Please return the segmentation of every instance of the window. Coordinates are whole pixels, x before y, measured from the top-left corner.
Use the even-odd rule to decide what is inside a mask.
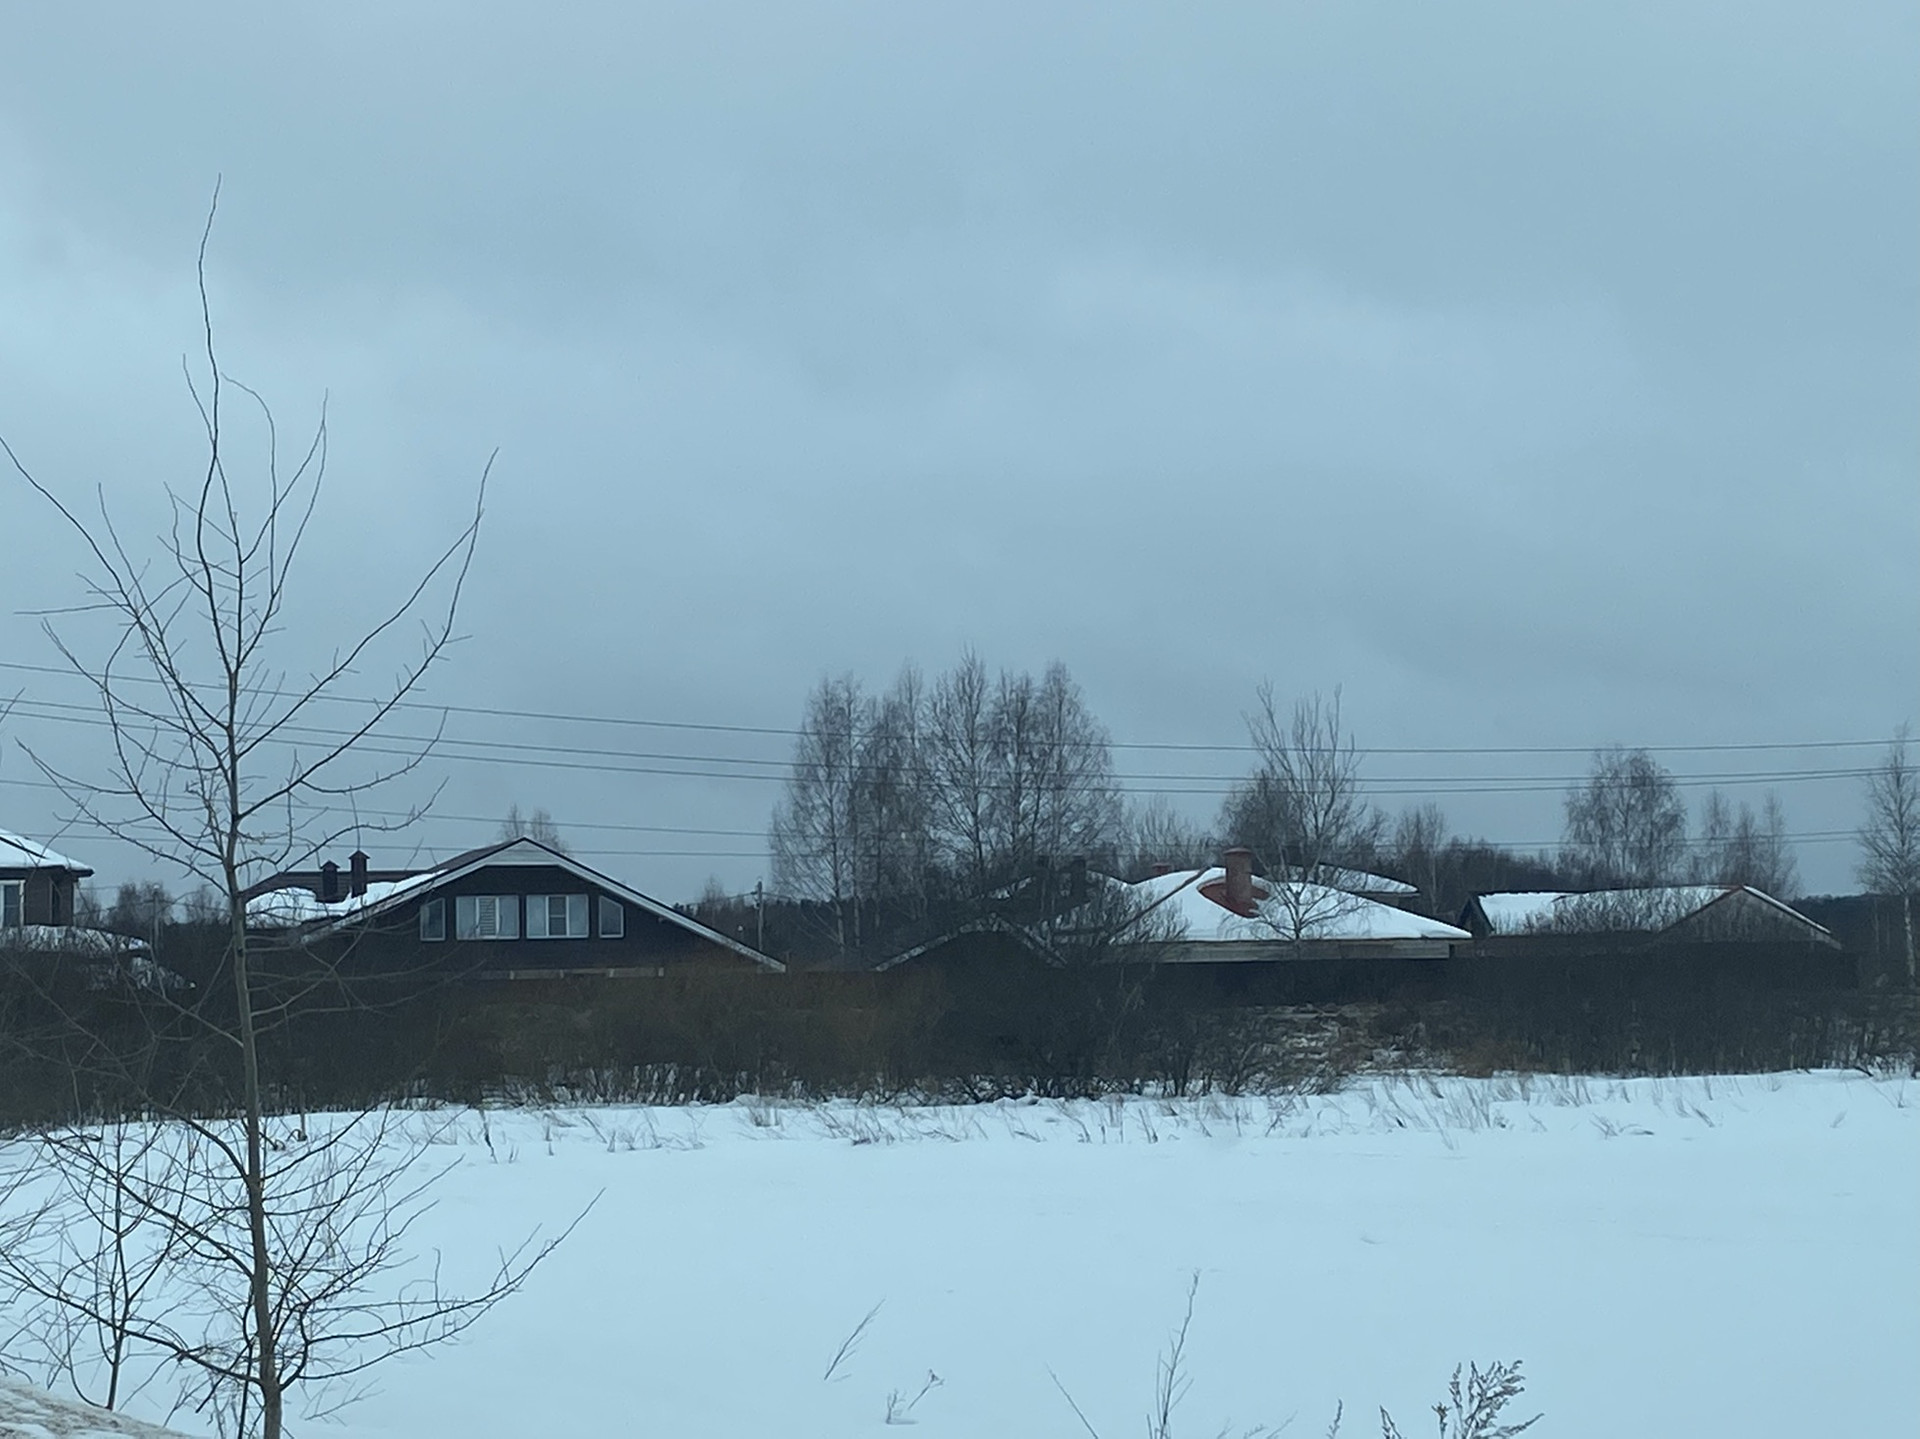
[[[23,925],[23,882],[18,880],[0,880],[0,927],[17,927]]]
[[[584,894],[567,895],[536,895],[527,897],[527,935],[528,939],[551,938],[588,938],[588,896]]]
[[[422,904],[419,911],[419,939],[426,942],[444,941],[446,937],[446,921],[445,900],[437,897]]]
[[[598,904],[598,931],[601,938],[617,939],[624,937],[624,909],[619,902],[606,896],[600,896]]]
[[[518,937],[519,901],[517,896],[480,895],[455,897],[455,938],[463,940],[486,939],[512,939]]]

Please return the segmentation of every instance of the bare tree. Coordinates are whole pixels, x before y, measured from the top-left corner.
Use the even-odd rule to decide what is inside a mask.
[[[926,916],[937,884],[931,806],[930,779],[924,733],[927,703],[920,671],[909,663],[890,690],[866,706],[860,744],[856,804],[864,812],[861,890],[876,901],[903,911],[910,920]]]
[[[843,957],[859,948],[865,808],[860,767],[868,706],[857,679],[847,675],[822,680],[810,696],[795,747],[789,782],[773,816],[770,834],[775,885],[788,895],[828,907],[836,949]]]
[[[1282,937],[1296,943],[1315,937],[1363,902],[1329,882],[1340,869],[1370,864],[1384,828],[1384,816],[1363,797],[1358,747],[1343,723],[1340,690],[1327,699],[1317,693],[1298,701],[1283,715],[1272,684],[1263,682],[1258,692],[1259,708],[1246,718],[1257,761],[1256,772],[1227,798],[1221,825],[1230,841],[1253,850],[1265,866],[1274,891],[1260,914]]]
[[[1915,982],[1917,962],[1912,911],[1915,892],[1920,890],[1920,776],[1909,756],[1910,729],[1903,724],[1876,769],[1867,777],[1866,818],[1858,833],[1860,856],[1857,871],[1861,883],[1871,893],[1896,897],[1900,900],[1909,983]]]
[[[934,827],[946,865],[964,894],[982,895],[996,882],[994,821],[998,739],[992,687],[984,663],[971,650],[935,684],[930,699],[927,745]]]
[[[1685,855],[1687,821],[1685,808],[1671,774],[1644,749],[1627,749],[1618,745],[1595,751],[1588,780],[1567,794],[1565,808],[1564,858],[1600,883],[1630,886],[1670,885],[1680,876]]]
[[[1083,695],[1062,664],[1054,662],[1036,684],[1028,674],[1001,674],[995,708],[994,849],[1000,870],[1022,873],[1039,861],[1113,850],[1124,813],[1112,773],[1108,733],[1086,708]]]
[[[1155,796],[1128,810],[1118,873],[1124,878],[1137,881],[1154,873],[1157,865],[1172,870],[1203,868],[1212,863],[1220,845],[1197,824],[1174,809],[1164,796]]]
[[[1117,852],[1124,811],[1112,772],[1109,739],[1064,667],[1054,663],[1040,679],[1007,671],[992,679],[978,656],[970,653],[929,688],[910,665],[887,693],[870,699],[851,675],[824,681],[808,700],[783,797],[775,809],[770,837],[777,885],[789,896],[815,903],[831,918],[835,946],[844,957],[860,949],[864,928],[887,919],[922,920],[938,904],[974,910],[994,891],[1060,862],[1081,858],[1111,859]]]
[[[207,1059],[202,1076],[225,1086],[214,1117],[172,1079],[162,1087],[136,1055],[98,1044],[89,1060],[113,1071],[121,1101],[168,1120],[178,1141],[165,1151],[157,1181],[117,1168],[105,1172],[170,1252],[193,1260],[168,1288],[175,1300],[183,1274],[205,1287],[205,1330],[192,1334],[149,1311],[138,1335],[203,1377],[222,1414],[240,1431],[280,1439],[288,1389],[453,1331],[516,1286],[526,1269],[512,1266],[470,1300],[424,1291],[424,1301],[371,1318],[365,1289],[390,1268],[394,1251],[356,1238],[382,1222],[377,1206],[413,1184],[381,1132],[355,1144],[362,1123],[310,1144],[275,1108],[262,1038],[321,992],[349,1002],[313,955],[272,955],[246,923],[250,883],[322,851],[356,829],[398,827],[337,818],[370,788],[416,768],[432,741],[383,766],[370,745],[453,644],[458,603],[477,539],[487,474],[482,473],[472,514],[395,600],[304,673],[281,658],[295,625],[293,583],[322,494],[328,444],[324,408],[310,439],[284,465],[271,411],[258,395],[226,374],[216,353],[205,273],[212,211],[198,251],[204,368],[187,378],[202,424],[206,461],[190,486],[166,489],[172,521],[151,558],[129,549],[103,498],[91,522],[0,442],[13,467],[77,539],[90,562],[86,599],[64,623],[110,627],[96,649],[48,621],[48,635],[102,708],[110,746],[105,779],[88,779],[34,755],[80,817],[199,880],[224,933],[216,982],[149,998]],[[235,395],[251,409],[262,445],[252,479],[236,472],[229,409]],[[391,667],[392,684],[341,722],[342,686],[380,657]],[[44,1296],[93,1324],[129,1322],[59,1284]],[[357,1357],[338,1365],[315,1364],[316,1348],[343,1339]],[[75,1159],[98,1151],[54,1133],[45,1140]]]
[[[1745,885],[1782,899],[1791,898],[1798,886],[1798,868],[1788,840],[1784,810],[1777,796],[1769,791],[1758,814],[1744,800],[1736,808],[1717,789],[1710,792],[1702,808],[1694,857],[1694,877],[1700,882],[1721,885]]]
[[[1418,888],[1429,913],[1438,914],[1440,907],[1441,878],[1449,837],[1449,828],[1443,811],[1436,803],[1429,802],[1403,810],[1396,824],[1389,848],[1393,865],[1399,877]]]
[[[531,839],[563,854],[570,852],[550,812],[541,806],[529,813],[523,813],[518,803],[513,803],[510,807],[497,832],[499,840],[505,841],[522,838]]]

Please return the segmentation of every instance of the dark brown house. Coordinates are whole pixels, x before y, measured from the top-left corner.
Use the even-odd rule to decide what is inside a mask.
[[[779,961],[537,841],[522,837],[470,851],[432,869],[415,871],[370,870],[365,854],[355,853],[344,875],[331,863],[316,871],[285,873],[255,888],[248,898],[248,927],[283,934],[310,948],[351,950],[354,968],[374,972],[443,967],[483,978],[536,979],[576,976],[660,976],[700,969],[785,969]]]
[[[0,928],[71,926],[74,919],[77,881],[92,875],[93,870],[25,838],[0,829]]]

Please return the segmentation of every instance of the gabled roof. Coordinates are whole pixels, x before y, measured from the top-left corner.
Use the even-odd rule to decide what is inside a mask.
[[[889,970],[915,959],[952,941],[969,935],[998,934],[1008,937],[1043,961],[1052,962],[1058,957],[1044,939],[1029,926],[1015,923],[997,915],[988,915],[967,921],[944,931],[925,941],[881,961],[873,967],[876,972]]]
[[[62,869],[83,877],[92,875],[94,871],[42,845],[5,830],[0,830],[0,869]]]
[[[1578,892],[1499,892],[1476,895],[1468,904],[1468,915],[1477,909],[1491,935],[1598,932],[1659,933],[1680,926],[1713,905],[1740,897],[1831,940],[1830,932],[1791,906],[1748,885],[1686,885],[1628,888]]]
[[[785,964],[536,840],[520,836],[466,852],[433,869],[400,880],[369,885],[367,894],[325,904],[303,889],[273,891],[248,900],[248,921],[304,928],[316,935],[334,932],[352,923],[371,920],[408,900],[491,866],[536,865],[560,868],[642,910],[779,973]]]

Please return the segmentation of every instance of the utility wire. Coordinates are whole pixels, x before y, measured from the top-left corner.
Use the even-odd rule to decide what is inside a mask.
[[[441,735],[397,735],[374,732],[353,742],[352,753],[392,758],[414,759],[425,753],[441,759],[612,774],[720,779],[784,784],[794,770],[828,767],[795,760],[622,751],[585,746],[553,745]],[[1586,783],[1588,774],[1490,776],[1396,775],[1360,780],[1361,792],[1384,797],[1529,793]],[[1110,778],[1148,795],[1219,795],[1248,776],[1167,772],[1113,772]],[[1720,771],[1672,776],[1682,786],[1863,778],[1875,771],[1871,766],[1821,769]],[[84,705],[22,699],[15,703],[15,712],[57,709],[62,713],[38,715],[61,723],[142,732],[147,726],[135,720],[110,721]],[[353,738],[353,731],[290,723],[271,742],[286,748],[299,748],[296,735],[323,744]],[[753,766],[748,769],[692,768],[703,765]],[[854,774],[871,767],[857,764],[847,767]],[[529,758],[506,759],[500,751]],[[654,761],[647,764],[615,762],[631,760]],[[1153,788],[1164,783],[1181,787]]]
[[[388,707],[444,715],[457,714],[544,722],[620,726],[796,739],[804,732],[796,728],[657,719],[633,716],[599,716],[565,712],[436,703],[420,700],[405,700]],[[1889,742],[1885,738],[1800,741],[1765,741],[1637,746],[1653,753],[1693,753],[1881,748]],[[1596,746],[1550,746],[1356,747],[1356,753],[1384,755],[1589,755]],[[1223,744],[1108,740],[1107,749],[1241,754],[1254,752],[1251,743]],[[0,670],[84,679],[70,668],[0,660]],[[388,703],[371,697],[326,694],[311,696],[311,700],[373,707]],[[256,689],[249,692],[261,698],[302,698],[305,690]],[[122,682],[159,684],[157,676],[116,676]]]

